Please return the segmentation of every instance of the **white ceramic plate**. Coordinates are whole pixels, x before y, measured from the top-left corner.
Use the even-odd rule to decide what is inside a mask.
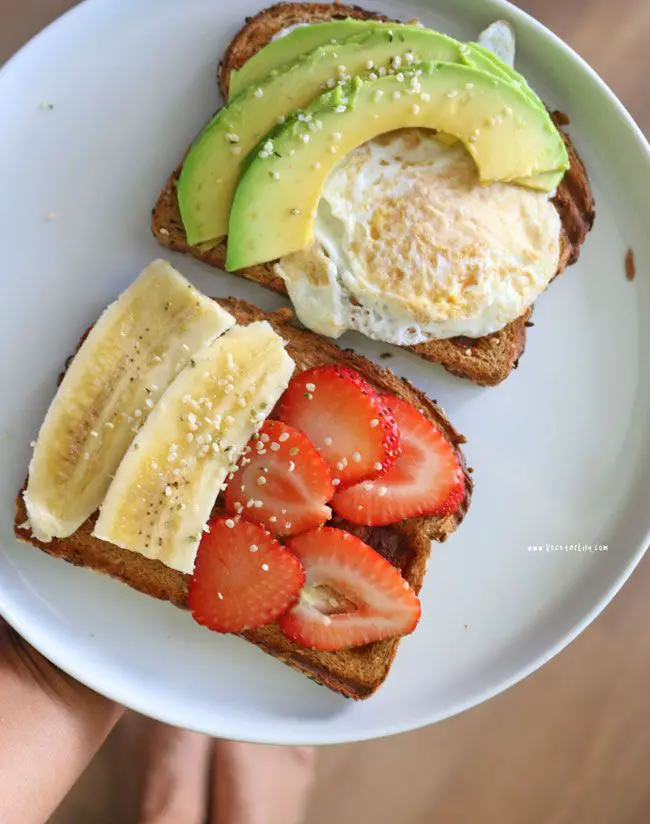
[[[518,63],[548,104],[571,114],[573,136],[595,183],[598,220],[580,261],[540,299],[520,369],[498,388],[481,389],[408,356],[398,355],[389,363],[439,400],[469,441],[466,453],[475,470],[476,495],[467,521],[447,544],[434,549],[423,594],[424,618],[416,633],[403,643],[395,665],[383,689],[368,702],[350,703],[317,686],[240,640],[214,635],[194,625],[189,616],[108,579],[52,559],[15,541],[12,532],[13,498],[24,477],[33,438],[53,392],[58,371],[87,324],[160,250],[150,235],[147,221],[159,188],[189,142],[217,104],[215,74],[218,57],[247,14],[257,12],[261,0],[228,3],[211,0],[94,0],[84,3],[37,38],[0,72],[0,227],[0,346],[4,353],[0,423],[4,467],[0,476],[0,612],[44,654],[90,686],[148,715],[220,736],[266,742],[337,742],[377,737],[431,723],[478,703],[518,681],[558,652],[596,616],[632,571],[645,549],[650,523],[647,498],[650,451],[646,428],[650,406],[650,386],[641,366],[650,351],[650,290],[647,221],[650,185],[650,155],[641,134],[602,82],[561,42],[521,12],[498,0],[397,0],[366,5],[470,39],[492,20],[506,17],[514,23],[518,40]],[[171,254],[174,264],[208,293],[238,295],[270,308],[282,302],[259,288]],[[608,545],[607,552],[531,552],[528,546],[550,544]],[[634,283],[626,281],[623,262],[627,247],[633,247],[639,274]],[[386,349],[351,335],[349,343],[374,357]]]

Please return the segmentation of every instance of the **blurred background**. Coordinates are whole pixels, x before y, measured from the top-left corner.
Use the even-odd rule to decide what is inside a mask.
[[[434,727],[376,742],[327,748],[320,751],[317,784],[306,823],[372,824],[649,824],[650,814],[650,557],[646,557],[627,586],[600,618],[566,650],[534,676],[486,704]],[[519,4],[559,35],[590,63],[620,97],[646,134],[650,134],[650,95],[647,90],[650,71],[650,0],[522,0]],[[121,821],[115,736],[102,750],[50,824],[114,824]],[[76,3],[71,0],[0,0],[0,65],[40,29]]]

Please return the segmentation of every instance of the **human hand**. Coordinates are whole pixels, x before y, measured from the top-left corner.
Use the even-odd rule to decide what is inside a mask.
[[[23,683],[27,682],[57,701],[72,705],[79,701],[104,701],[98,695],[64,673],[44,658],[7,624],[0,617],[0,657],[6,670],[11,672]]]
[[[123,712],[122,708],[74,681],[43,658],[0,618],[0,771],[2,790],[0,794],[0,820],[5,824],[40,824],[48,818],[75,782]]]
[[[302,820],[313,780],[315,756],[313,748],[264,746],[216,740],[131,714],[121,728],[125,767],[120,796],[128,796],[129,782],[137,824],[204,824],[208,815],[210,824],[297,824]],[[122,714],[123,709],[70,678],[47,661],[0,619],[0,763],[3,791],[0,795],[0,821],[4,824],[40,824],[47,819],[68,792]],[[141,769],[133,787],[137,765]]]

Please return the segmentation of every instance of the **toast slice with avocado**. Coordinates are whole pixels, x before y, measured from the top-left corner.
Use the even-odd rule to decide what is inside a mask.
[[[499,331],[482,337],[457,337],[434,340],[404,348],[428,361],[439,364],[452,373],[486,386],[496,385],[505,379],[518,364],[519,359],[524,351],[532,307]],[[279,34],[287,29],[309,23],[348,19],[355,21],[373,19],[379,22],[387,19],[357,7],[338,4],[279,3],[249,19],[228,47],[219,69],[219,87],[227,100],[233,76]],[[560,253],[557,275],[578,260],[581,246],[593,224],[595,214],[593,198],[586,171],[565,130],[566,119],[561,113],[554,113],[553,119],[558,128],[567,151],[569,166],[553,200],[561,220]],[[227,244],[224,239],[216,245],[189,243],[181,215],[177,191],[178,181],[182,166],[182,161],[160,191],[152,216],[152,231],[161,244],[176,251],[187,253],[209,265],[222,269],[226,266]],[[243,268],[234,273],[282,294],[286,294],[285,282],[275,273],[272,262]]]
[[[471,501],[473,483],[460,449],[465,440],[452,426],[436,403],[405,380],[361,356],[341,349],[334,344],[292,324],[292,313],[286,309],[270,314],[240,300],[226,299],[217,301],[242,326],[266,320],[286,343],[286,351],[295,363],[296,372],[332,364],[352,369],[381,394],[388,394],[417,407],[425,418],[436,428],[457,456],[464,478],[463,499],[452,515],[411,517],[389,526],[357,526],[336,515],[328,524],[360,538],[398,570],[416,594],[423,583],[432,541],[443,542],[455,531],[465,516]],[[126,550],[92,535],[98,517],[94,514],[68,537],[40,541],[29,528],[23,490],[17,495],[14,530],[19,540],[72,564],[107,574],[148,595],[187,609],[192,577],[135,551]],[[363,699],[375,692],[387,677],[401,639],[393,638],[338,651],[315,650],[290,640],[275,623],[242,634],[243,638],[279,660],[333,690],[353,699]],[[211,517],[218,517],[224,513],[224,497],[219,495]]]

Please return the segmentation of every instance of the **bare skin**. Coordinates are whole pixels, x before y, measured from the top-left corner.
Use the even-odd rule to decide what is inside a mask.
[[[0,794],[0,820],[6,824],[28,824],[45,821],[70,789],[123,713],[123,709],[73,681],[49,664],[5,625],[0,623],[0,772],[3,790]]]
[[[141,764],[135,795],[135,820],[142,824],[202,824],[208,819],[211,824],[299,824],[303,817],[314,773],[314,752],[311,748],[269,747],[212,740],[192,732],[176,729],[128,713],[120,726],[124,745],[129,751],[129,762]],[[0,820],[5,824],[41,824],[55,810],[124,713],[124,709],[69,678],[46,661],[0,620],[0,772],[2,788],[0,795]]]

